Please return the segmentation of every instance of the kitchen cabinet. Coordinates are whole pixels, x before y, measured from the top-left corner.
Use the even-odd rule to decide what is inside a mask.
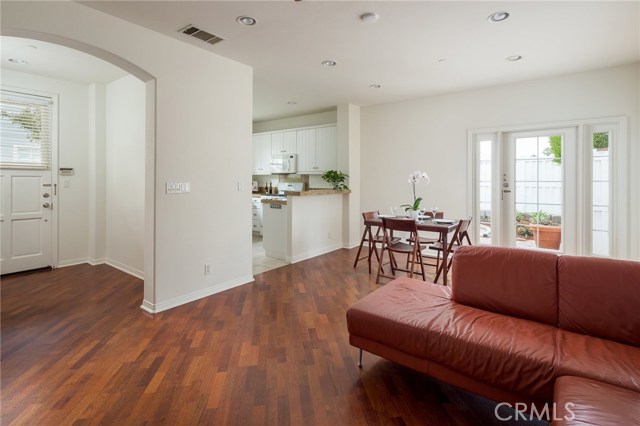
[[[266,175],[270,174],[271,150],[271,134],[257,134],[253,136],[253,175]]]
[[[296,154],[296,131],[286,131],[282,132],[277,132],[271,133],[271,155],[286,154]]]
[[[270,174],[270,164],[272,156],[283,154],[297,154],[298,168],[297,174],[321,174],[329,170],[337,170],[337,125],[325,125],[321,126],[263,133],[253,135],[253,175],[260,175]]]
[[[337,167],[337,126],[326,126],[313,128],[296,130],[296,146],[298,158],[298,173],[303,174],[321,174],[329,170],[335,170]]]
[[[260,198],[252,198],[252,232],[258,233],[259,235],[263,235],[263,205]]]

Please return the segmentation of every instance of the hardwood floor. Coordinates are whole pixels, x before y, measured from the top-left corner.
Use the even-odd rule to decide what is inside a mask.
[[[364,369],[357,369],[357,350],[349,345],[344,314],[349,305],[378,287],[362,261],[356,270],[352,266],[355,250],[342,250],[258,275],[255,282],[152,316],[140,310],[143,290],[141,281],[108,266],[83,265],[2,277],[1,355],[2,425],[35,425],[348,425],[484,425],[477,411],[469,408],[459,393],[420,374],[369,354],[364,354]]]

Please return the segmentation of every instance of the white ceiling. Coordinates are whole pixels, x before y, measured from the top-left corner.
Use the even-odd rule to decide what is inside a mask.
[[[70,81],[85,84],[90,84],[94,82],[106,83],[127,75],[125,71],[98,58],[70,48],[41,41],[14,37],[2,36],[0,40],[0,63],[3,69],[8,69],[66,81]],[[19,59],[27,61],[27,64],[18,64],[10,62],[9,59]]]
[[[546,77],[640,61],[640,2],[577,2],[399,1],[289,1],[90,1],[83,4],[245,64],[254,67],[254,120],[259,121],[327,110],[339,104],[350,103],[364,106],[417,98],[430,95]],[[212,45],[177,32],[189,23],[223,38],[222,42]],[[512,15],[502,23],[487,22],[488,14],[505,9]],[[364,12],[375,12],[381,17],[376,24],[365,24],[359,18]],[[240,15],[251,16],[259,22],[253,27],[242,26],[235,21]],[[339,63],[332,68],[322,66],[321,62],[328,58]],[[509,62],[504,59],[512,55],[523,55],[522,61]],[[370,89],[370,84],[381,84],[381,89]],[[7,65],[3,46],[3,66]]]

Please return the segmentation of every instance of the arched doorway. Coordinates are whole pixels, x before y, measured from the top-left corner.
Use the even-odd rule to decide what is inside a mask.
[[[142,82],[144,86],[144,217],[144,304],[140,307],[148,311],[152,310],[144,307],[145,303],[155,303],[155,179],[155,78],[141,68],[111,53],[96,47],[77,41],[53,35],[30,31],[3,28],[0,34],[4,36],[17,37],[45,42],[67,47],[101,59],[124,70]]]

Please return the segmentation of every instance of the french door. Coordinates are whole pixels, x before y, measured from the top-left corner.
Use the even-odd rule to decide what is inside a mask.
[[[476,243],[512,247],[550,250],[557,252],[575,252],[578,215],[576,209],[576,172],[577,162],[576,149],[577,127],[547,129],[525,132],[513,132],[476,135],[473,153],[476,161],[474,181],[476,227],[475,231]]]
[[[504,153],[502,161],[501,202],[501,245],[515,247],[544,249],[562,252],[575,252],[575,225],[578,219],[576,209],[576,184],[575,179],[576,157],[576,128],[565,128],[529,132],[505,133]]]
[[[474,244],[529,248],[569,254],[621,258],[628,258],[630,247],[634,242],[629,235],[630,224],[628,189],[630,185],[628,126],[627,117],[608,117],[573,121],[552,125],[533,125],[528,128],[484,129],[469,132],[469,210],[474,220],[471,231]]]

